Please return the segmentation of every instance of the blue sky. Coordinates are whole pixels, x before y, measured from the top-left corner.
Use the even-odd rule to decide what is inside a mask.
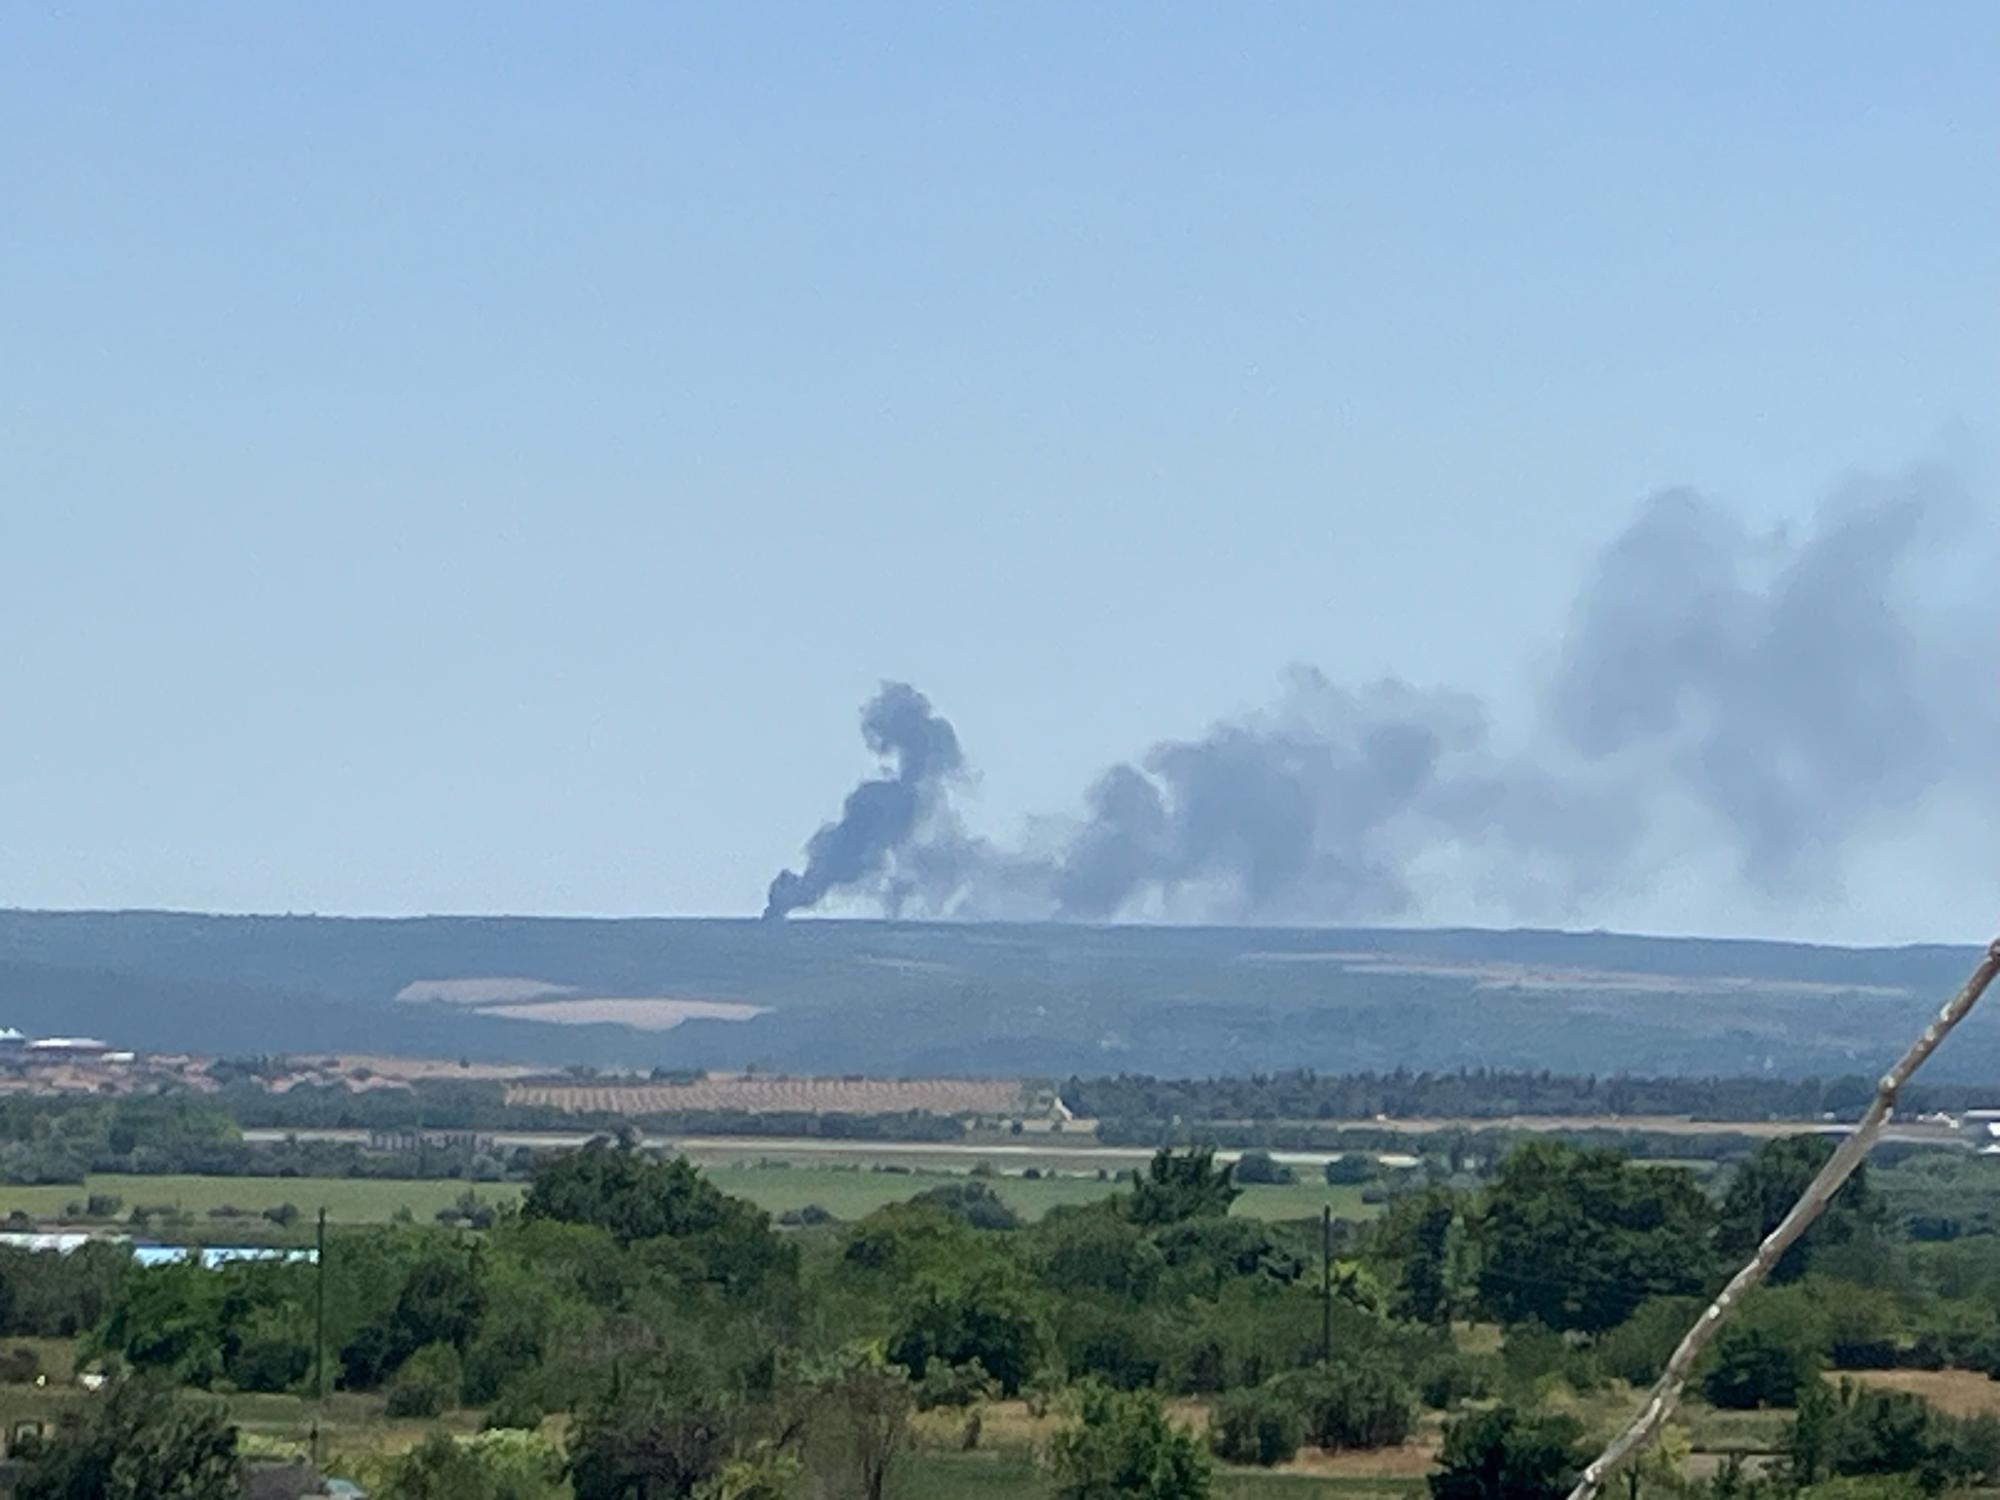
[[[1767,525],[1805,518],[1842,474],[1948,456],[1981,482],[2000,390],[2000,12],[1985,6],[241,6],[13,8],[0,24],[0,469],[7,730],[0,748],[0,903],[281,911],[755,912],[766,883],[867,767],[854,713],[882,677],[908,678],[953,719],[980,776],[967,816],[997,835],[1070,810],[1102,766],[1271,699],[1288,664],[1479,690],[1503,719],[1531,701],[1589,562],[1654,490],[1688,483]],[[1929,898],[1855,931],[1808,911],[1759,913],[1754,925],[1820,936],[1909,936],[1957,918]],[[1729,914],[1669,889],[1579,917],[1643,926],[1730,925]]]

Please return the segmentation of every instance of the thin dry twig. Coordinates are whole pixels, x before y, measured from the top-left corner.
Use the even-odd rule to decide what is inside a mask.
[[[1819,1215],[1864,1158],[1892,1114],[1898,1092],[1949,1033],[1968,1014],[2000,970],[2000,939],[1995,939],[1964,984],[1881,1080],[1866,1113],[1804,1190],[1797,1202],[1685,1334],[1639,1414],[1584,1471],[1568,1500],[1596,1500],[1612,1471],[1654,1441],[1676,1408],[1694,1364],[1726,1316],[1766,1276],[1781,1257]]]

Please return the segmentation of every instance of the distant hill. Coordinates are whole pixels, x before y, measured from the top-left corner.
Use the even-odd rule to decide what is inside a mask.
[[[91,1032],[126,1046],[218,1053],[342,1050],[629,1067],[757,1067],[819,1073],[1042,1075],[1128,1071],[1202,1075],[1307,1066],[1328,1070],[1489,1066],[1582,1072],[1831,1074],[1878,1070],[1973,963],[1975,949],[1937,946],[1873,949],[1541,931],[1106,927],[809,921],[432,918],[406,920],[0,911],[0,1023],[35,1032]],[[2000,1011],[1971,1022],[1932,1064],[1937,1077],[2000,1080]]]

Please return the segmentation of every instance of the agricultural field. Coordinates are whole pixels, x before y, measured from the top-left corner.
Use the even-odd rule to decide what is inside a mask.
[[[716,1074],[684,1083],[587,1084],[519,1082],[508,1085],[506,1103],[586,1113],[609,1113],[635,1116],[714,1111],[743,1111],[755,1113],[885,1114],[915,1111],[947,1116],[1011,1114],[1024,1108],[1023,1087],[1019,1080],[962,1078],[887,1078],[732,1075]]]
[[[78,1185],[0,1185],[0,1217],[18,1210],[45,1224],[64,1220],[67,1208],[95,1195],[115,1196],[124,1214],[139,1206],[178,1209],[192,1220],[185,1233],[204,1231],[212,1238],[230,1222],[218,1209],[235,1208],[252,1217],[287,1202],[300,1210],[302,1224],[324,1205],[332,1222],[348,1224],[387,1222],[402,1208],[421,1223],[454,1206],[469,1189],[482,1202],[498,1206],[518,1201],[522,1187],[514,1183],[469,1183],[457,1180],[102,1175]],[[776,1214],[815,1205],[846,1221],[940,1185],[967,1180],[964,1171],[872,1171],[859,1166],[752,1163],[711,1166],[707,1173],[718,1187]],[[1339,1218],[1371,1218],[1374,1208],[1361,1202],[1359,1189],[1304,1182],[1296,1186],[1252,1186],[1236,1204],[1236,1213],[1273,1220],[1313,1217],[1329,1202]],[[998,1193],[1025,1219],[1034,1220],[1058,1205],[1089,1203],[1117,1190],[1118,1183],[1089,1176],[1043,1177],[1000,1176],[989,1179]]]

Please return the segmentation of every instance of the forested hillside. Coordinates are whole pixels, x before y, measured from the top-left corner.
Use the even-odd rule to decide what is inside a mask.
[[[1237,1074],[1305,1066],[1330,1071],[1499,1067],[1579,1073],[1838,1075],[1873,1071],[1969,964],[1972,951],[1937,947],[1871,950],[1531,931],[1322,930],[679,920],[592,921],[519,918],[355,919],[0,912],[0,1022],[31,1031],[94,1032],[131,1046],[211,1052],[365,1050],[606,1066],[759,1067],[791,1071],[1063,1076],[1070,1073]],[[2000,1076],[2000,1021],[1976,1017],[1935,1062],[1932,1077]],[[626,1012],[588,1005],[594,1000],[722,1003],[744,1008],[747,1019],[685,1019],[675,1027],[612,1024]],[[505,981],[531,1000],[509,1006],[406,997],[469,981]]]

